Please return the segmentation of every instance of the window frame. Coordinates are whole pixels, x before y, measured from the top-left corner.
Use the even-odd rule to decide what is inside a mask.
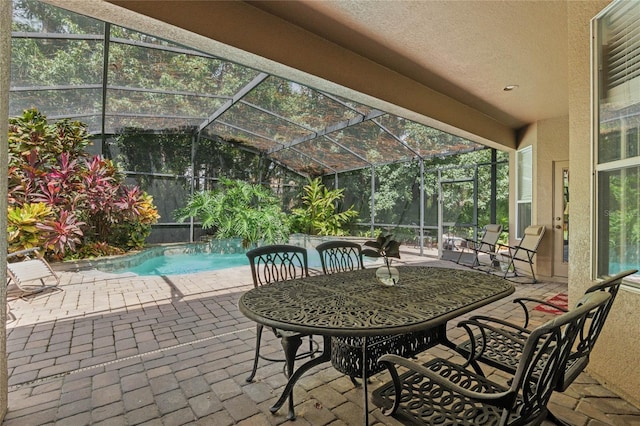
[[[530,145],[517,151],[516,152],[516,194],[515,199],[516,207],[515,211],[516,223],[516,238],[518,239],[522,238],[523,229],[532,224],[533,200],[533,146]],[[528,168],[530,172],[528,185],[529,187],[529,194],[528,198],[521,198],[521,189],[524,185],[523,174],[521,171],[521,165],[526,158],[525,155],[528,155]],[[529,204],[529,218],[528,223],[523,223],[520,206]]]
[[[612,264],[608,261],[606,271],[601,271],[600,261],[605,261],[600,243],[602,226],[608,226],[607,233],[610,228],[608,221],[601,221],[600,202],[601,189],[600,182],[603,174],[619,171],[624,175],[624,171],[631,171],[640,168],[640,156],[638,152],[638,134],[640,134],[640,115],[637,124],[628,126],[628,117],[622,116],[616,117],[611,123],[617,122],[613,129],[619,133],[618,154],[601,161],[601,143],[605,142],[601,128],[604,121],[601,115],[601,106],[607,98],[605,93],[616,91],[622,92],[635,82],[629,93],[633,93],[628,105],[640,104],[640,76],[635,75],[628,80],[623,81],[615,80],[615,85],[610,84],[607,88],[606,79],[608,70],[605,55],[616,48],[609,45],[606,53],[605,51],[602,36],[603,19],[607,19],[616,14],[621,15],[620,9],[626,7],[622,1],[615,0],[591,20],[592,43],[592,140],[591,144],[592,186],[592,221],[591,225],[592,235],[592,249],[591,278],[596,279],[619,272],[610,269]],[[626,143],[630,133],[635,128],[636,147],[635,154],[630,154]],[[625,279],[624,284],[635,290],[640,289],[640,276],[636,274],[630,279]],[[640,64],[640,55],[636,55],[623,64],[634,69]],[[609,260],[611,250],[608,241],[605,255]],[[636,9],[637,18],[635,22],[640,21],[640,9]],[[620,26],[615,29],[619,30],[625,26]],[[626,204],[624,197],[621,204]],[[602,214],[609,214],[608,210]]]

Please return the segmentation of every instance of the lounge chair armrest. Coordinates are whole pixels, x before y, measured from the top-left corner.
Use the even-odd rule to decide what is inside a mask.
[[[493,255],[497,254],[496,253],[495,248],[496,250],[496,245],[491,244],[487,242],[477,241],[478,242],[473,242],[468,244],[472,244],[468,247],[475,251],[482,253]]]
[[[536,254],[537,251],[517,246],[508,246],[509,250],[509,253],[500,253],[504,256],[507,256],[512,258],[516,260],[527,261],[529,261],[532,256]],[[527,256],[527,258],[523,257],[518,257],[518,252],[524,252]]]
[[[401,391],[402,385],[400,376],[397,371],[396,365],[403,367],[425,377],[429,380],[439,385],[446,390],[459,394],[476,401],[490,404],[502,408],[512,405],[517,395],[512,390],[499,392],[487,393],[473,391],[459,386],[444,377],[417,363],[400,356],[391,354],[385,354],[378,359],[390,372],[394,385],[396,391],[395,395],[401,395]],[[396,397],[393,406],[390,411],[382,411],[386,415],[390,415],[394,413],[398,407],[400,398]]]
[[[10,253],[7,254],[7,259],[15,257],[25,256],[27,257],[32,254],[35,253],[35,255],[39,257],[39,254],[40,248],[36,247],[32,247],[34,248],[25,249]]]

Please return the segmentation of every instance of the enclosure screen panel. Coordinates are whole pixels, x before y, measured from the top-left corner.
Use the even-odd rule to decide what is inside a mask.
[[[243,101],[257,106],[289,120],[303,127],[319,131],[335,123],[349,120],[359,115],[359,114],[318,91],[296,83],[276,77],[271,76],[245,96]]]

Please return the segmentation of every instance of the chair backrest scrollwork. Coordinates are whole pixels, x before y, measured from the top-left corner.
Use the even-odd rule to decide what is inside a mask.
[[[563,370],[559,381],[557,390],[562,391],[566,390],[588,363],[590,354],[603,328],[617,294],[622,283],[623,278],[638,272],[636,269],[624,271],[605,279],[599,283],[590,287],[585,291],[585,295],[590,293],[601,292],[607,293],[611,296],[609,300],[590,316],[588,321],[580,332],[575,346],[567,361],[567,366]]]
[[[320,256],[321,263],[324,274],[328,274],[364,269],[361,248],[360,244],[349,241],[333,240],[335,241],[329,241],[319,244],[316,248]]]
[[[281,244],[279,245],[271,245],[259,247],[249,251],[246,254],[249,260],[255,287],[268,284],[275,282],[308,277],[308,259],[307,250],[301,247]]]
[[[539,415],[541,411],[546,410],[546,406],[557,383],[577,338],[591,317],[597,314],[612,296],[607,292],[597,292],[587,293],[578,303],[574,309],[549,321],[533,330],[527,340],[510,389],[515,394],[521,391],[522,399],[527,403],[514,407],[521,418],[534,418]]]

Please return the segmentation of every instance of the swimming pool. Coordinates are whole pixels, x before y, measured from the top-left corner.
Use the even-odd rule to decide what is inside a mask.
[[[131,273],[141,276],[161,276],[176,275],[219,270],[235,267],[248,266],[249,262],[240,240],[214,240],[207,243],[194,243],[165,246],[156,246],[134,255],[96,265],[95,268],[101,271],[119,274]],[[309,268],[322,269],[319,255],[315,249],[316,242],[307,245]],[[295,245],[304,246],[304,242],[296,241]],[[364,258],[365,263],[371,260]]]
[[[161,254],[152,257],[135,266],[128,267],[112,271],[115,273],[133,273],[142,276],[176,275],[218,270],[241,266],[248,266],[249,262],[244,252],[239,253],[189,253]],[[308,250],[308,260],[310,268],[321,268],[320,258],[318,254],[312,250]]]
[[[224,269],[239,266],[248,265],[248,259],[244,253],[232,253],[228,254],[210,253],[184,253],[182,254],[161,254],[148,259],[137,265],[113,271],[115,273],[133,273],[141,276],[158,275],[172,275],[185,274]]]

